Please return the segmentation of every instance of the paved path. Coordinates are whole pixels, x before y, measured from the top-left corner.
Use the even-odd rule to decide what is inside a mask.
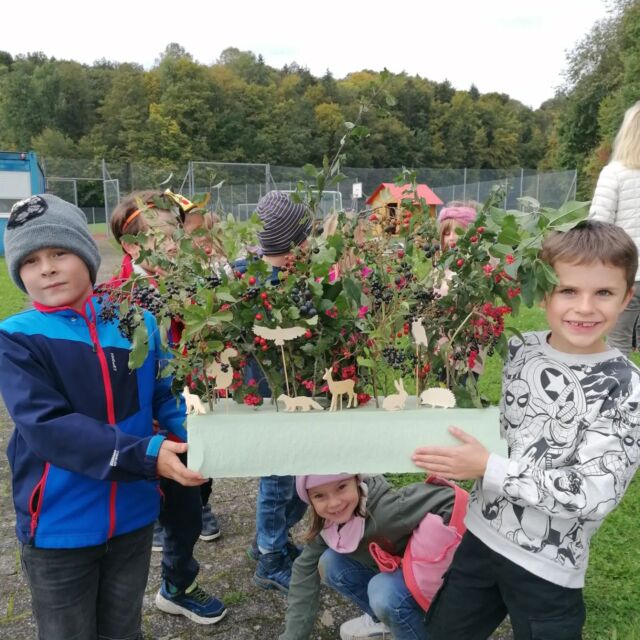
[[[214,481],[213,508],[219,519],[222,537],[210,543],[198,542],[194,553],[201,565],[199,581],[204,588],[222,598],[230,609],[227,617],[218,624],[208,627],[195,624],[182,617],[173,617],[158,611],[153,601],[160,584],[160,553],[153,553],[143,612],[145,640],[187,640],[212,637],[218,640],[275,640],[283,629],[285,598],[274,591],[262,590],[251,582],[255,564],[246,557],[245,551],[253,535],[257,481],[253,479],[226,479]],[[15,517],[11,500],[10,474],[5,451],[13,426],[4,406],[0,401],[0,538],[0,640],[30,640],[35,637],[35,626],[31,615],[29,591],[20,568],[18,546],[14,533]],[[320,616],[313,636],[314,640],[337,639],[339,623],[360,613],[337,594],[323,589]],[[120,262],[118,251],[105,237],[98,239],[103,259],[98,281],[108,279]],[[507,640],[511,635],[499,634],[494,640]]]

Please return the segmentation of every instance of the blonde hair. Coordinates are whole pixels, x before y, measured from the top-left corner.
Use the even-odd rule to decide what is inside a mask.
[[[629,169],[640,169],[640,100],[625,111],[624,119],[615,138],[613,146],[612,160],[619,162]]]
[[[614,224],[591,220],[587,220],[580,223],[568,231],[551,233],[544,241],[540,255],[540,259],[552,267],[558,262],[562,262],[576,265],[590,265],[596,262],[619,268],[624,271],[627,288],[631,289],[634,285],[638,264],[638,252],[635,244],[629,235],[620,227]]]

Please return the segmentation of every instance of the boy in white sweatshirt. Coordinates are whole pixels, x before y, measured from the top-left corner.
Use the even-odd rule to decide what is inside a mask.
[[[488,638],[508,612],[516,640],[543,638],[579,640],[585,617],[582,589],[588,563],[589,541],[608,513],[619,503],[638,465],[640,454],[640,370],[616,349],[608,346],[604,340],[631,297],[638,263],[637,248],[626,232],[612,224],[587,220],[565,233],[550,234],[544,244],[540,258],[555,269],[559,282],[544,303],[550,330],[525,334],[524,341],[512,338],[504,371],[500,429],[508,444],[508,459],[488,452],[479,442],[456,427],[451,430],[463,443],[457,447],[423,447],[414,452],[414,461],[429,472],[455,479],[476,478],[465,523],[468,529],[440,591],[428,613],[427,627],[429,640],[478,640]]]

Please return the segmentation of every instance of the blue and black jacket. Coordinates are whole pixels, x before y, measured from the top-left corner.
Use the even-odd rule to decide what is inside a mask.
[[[160,498],[156,472],[157,456],[164,437],[153,432],[153,418],[165,429],[186,440],[184,402],[172,396],[169,379],[158,376],[163,358],[156,322],[151,314],[144,312],[149,338],[149,353],[142,366],[131,372],[128,367],[130,342],[122,337],[115,322],[104,322],[99,315],[101,302],[93,296],[85,301],[84,312],[40,306],[13,316],[0,323],[0,391],[15,425],[7,451],[13,478],[13,498],[17,516],[16,531],[20,542],[44,548],[77,548],[100,544],[112,537],[133,531],[154,522],[158,514]]]

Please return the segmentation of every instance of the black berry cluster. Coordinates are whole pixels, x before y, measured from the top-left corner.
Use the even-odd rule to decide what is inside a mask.
[[[294,287],[291,291],[291,300],[297,306],[301,316],[304,317],[312,317],[318,314],[313,302],[313,292],[307,287],[302,288]]]

